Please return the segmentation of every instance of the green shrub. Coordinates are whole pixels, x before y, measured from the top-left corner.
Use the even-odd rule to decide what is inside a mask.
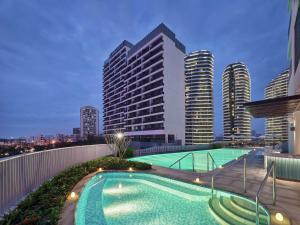
[[[134,149],[130,147],[128,147],[126,152],[124,156],[124,158],[130,158],[134,156]]]
[[[212,144],[212,149],[216,149],[224,147],[221,145],[223,144],[219,144],[216,143]]]
[[[95,160],[84,163],[78,166],[71,167],[71,168],[62,172],[49,181],[47,181],[34,192],[30,193],[17,207],[16,209],[12,210],[9,214],[5,215],[2,221],[0,221],[0,225],[54,225],[58,223],[60,214],[67,196],[73,188],[82,178],[90,173],[95,172],[100,167],[106,170],[126,170],[130,167],[139,170],[146,170],[151,169],[151,165],[145,163],[126,161],[128,160],[121,159],[114,157],[106,157]]]

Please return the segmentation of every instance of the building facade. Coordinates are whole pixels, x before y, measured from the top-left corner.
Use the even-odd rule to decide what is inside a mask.
[[[124,131],[126,135],[132,137],[133,141],[138,141],[173,142],[178,139],[184,145],[185,137],[185,104],[184,93],[185,91],[184,68],[185,46],[177,40],[174,33],[162,23],[140,41],[134,45],[127,41],[125,41],[112,52],[104,64],[103,71],[104,82],[103,85],[104,117],[104,133],[107,134],[119,130]]]
[[[85,106],[80,108],[80,137],[82,138],[86,138],[90,136],[98,136],[99,134],[99,112],[97,108],[90,106]]]
[[[110,134],[115,131],[119,131],[124,132],[124,109],[125,111],[124,97],[126,89],[124,79],[124,75],[127,64],[127,55],[129,50],[133,45],[127,41],[123,41],[110,55],[108,59],[105,62],[103,68],[103,90],[104,128],[104,134]]]
[[[185,95],[186,119],[185,142],[187,145],[200,144],[207,144],[212,142],[214,138],[213,131],[213,122],[214,118],[213,107],[213,88],[214,66],[214,58],[211,52],[206,50],[200,50],[202,51],[191,52],[185,59],[185,83],[186,87]]]
[[[251,84],[250,75],[248,71],[247,66],[243,63],[237,62],[227,66],[223,74],[222,82],[223,106],[223,115],[224,137],[224,141],[243,140],[247,141],[251,140],[251,117],[249,112],[245,110],[244,103],[250,102],[251,98]]]
[[[270,143],[277,142],[287,141],[288,137],[288,117],[286,116],[278,116],[280,117],[276,117],[266,118],[265,125],[265,139],[266,143]],[[289,70],[286,70],[280,74],[269,83],[265,89],[265,99],[269,99],[274,98],[286,96],[288,95],[288,86],[289,74]]]
[[[288,90],[288,96],[300,95],[300,68],[299,64],[300,58],[300,2],[297,0],[289,0],[290,20],[289,29],[288,34],[289,32],[288,54],[291,62],[290,67],[290,74]],[[289,144],[289,153],[300,155],[300,126],[296,124],[300,124],[300,113],[299,109],[292,113],[288,116],[289,126],[289,138],[288,136]]]

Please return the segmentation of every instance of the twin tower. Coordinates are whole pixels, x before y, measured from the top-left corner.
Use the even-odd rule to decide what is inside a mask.
[[[214,58],[211,52],[204,50],[201,51],[193,52],[185,58],[186,99],[186,137],[185,135],[186,144],[196,144],[209,143],[213,141],[213,92]],[[223,73],[222,84],[223,112],[224,140],[240,140],[251,141],[251,114],[245,110],[244,103],[251,101],[251,84],[249,72],[245,64],[239,62],[228,65]]]
[[[133,44],[128,41],[124,41],[112,52],[104,63],[103,74],[104,134],[110,134],[120,131],[131,137],[133,141],[146,142],[191,144],[206,144],[213,141],[214,112],[213,107],[213,91],[214,59],[211,52],[204,50],[186,54],[185,46],[178,40],[173,32],[165,24],[161,24],[137,43]],[[251,130],[250,114],[245,111],[243,104],[250,101],[250,77],[246,66],[240,62],[226,66],[223,76],[223,95],[224,129],[225,138],[249,139]]]

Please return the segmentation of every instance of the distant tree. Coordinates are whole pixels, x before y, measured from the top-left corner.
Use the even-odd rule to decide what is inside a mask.
[[[42,151],[46,149],[47,149],[47,147],[42,145],[36,145],[35,147],[34,145],[34,150],[37,151]]]

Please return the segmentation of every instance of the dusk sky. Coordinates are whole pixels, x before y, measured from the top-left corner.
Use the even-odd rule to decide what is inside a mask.
[[[182,0],[174,1],[154,0],[150,1],[144,0],[127,1],[123,0],[90,0],[86,1],[68,0],[42,0],[0,0],[0,137],[28,136],[42,134],[71,133],[73,127],[79,127],[79,110],[81,106],[91,105],[100,109],[100,126],[102,130],[102,64],[113,49],[125,39],[135,44],[160,23],[165,23],[176,35],[179,40],[186,46],[187,52],[203,49],[211,50],[215,58],[214,98],[215,112],[215,136],[223,133],[223,125],[221,79],[224,68],[232,62],[241,61],[247,65],[250,72],[252,89],[252,100],[263,99],[265,86],[277,75],[288,67],[287,48],[289,13],[287,8],[288,0],[220,0],[216,1],[198,0]],[[260,133],[264,133],[264,119],[253,120],[253,129]]]

